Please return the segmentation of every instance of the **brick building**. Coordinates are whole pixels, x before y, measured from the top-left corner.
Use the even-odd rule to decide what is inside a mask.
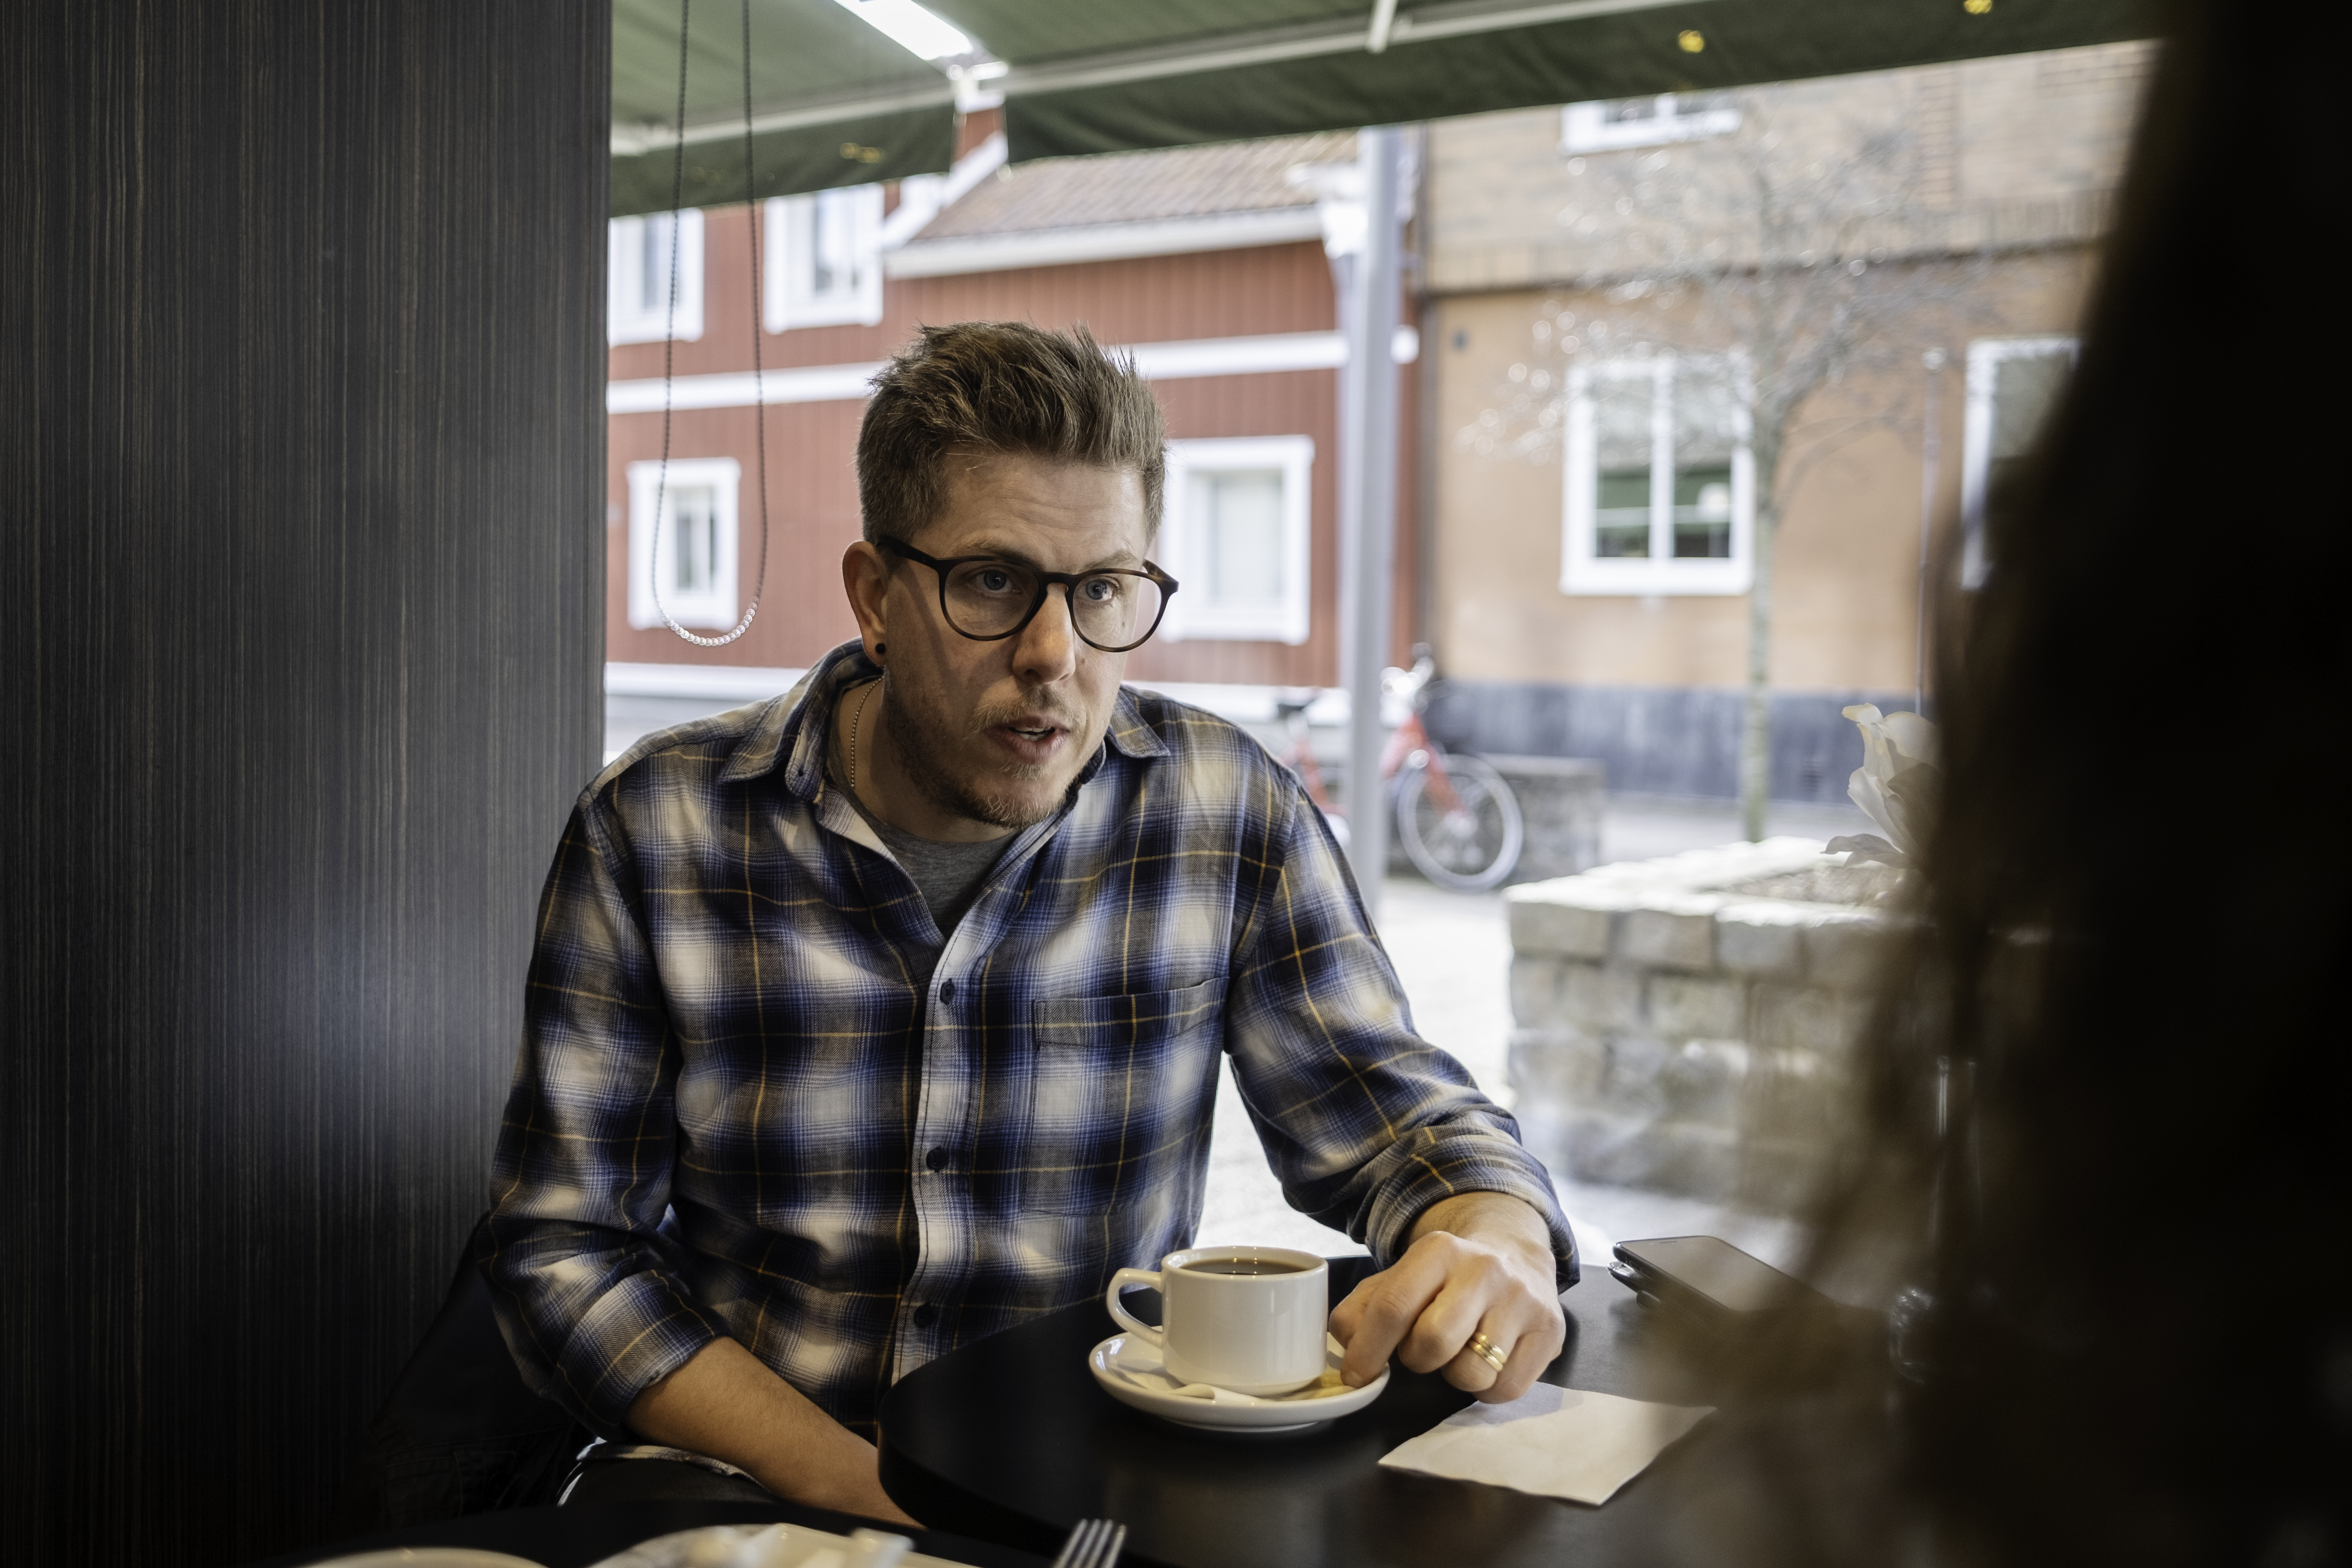
[[[1735,794],[1757,483],[1736,418],[1711,432],[1707,371],[1736,382],[1745,345],[1734,321],[1689,319],[1710,290],[1701,257],[1725,273],[1857,263],[1904,307],[1798,415],[1785,457],[1772,658],[1775,797],[1840,801],[1861,747],[1838,710],[1857,700],[1911,709],[1919,668],[1922,513],[1940,530],[1975,527],[2000,468],[2023,451],[2063,374],[2152,50],[2119,44],[1786,84],[1738,92],[1504,112],[1432,123],[1425,153],[1423,355],[1427,633],[1452,678],[1440,735],[1483,750],[1601,758],[1615,788],[1702,795]],[[1760,172],[1791,191],[1769,224],[1743,204]],[[1940,461],[1926,475],[1931,379]],[[1971,540],[1967,574],[1985,569]],[[1680,271],[1678,289],[1646,281]]]
[[[1132,349],[1167,413],[1171,440],[1168,515],[1156,555],[1183,584],[1159,637],[1130,658],[1131,678],[1250,702],[1276,688],[1330,688],[1338,682],[1337,398],[1342,347],[1326,237],[1338,218],[1329,172],[1353,164],[1353,136],[1335,133],[1007,167],[991,114],[971,115],[950,175],[613,224],[608,467],[608,749],[657,726],[770,694],[853,631],[837,563],[860,527],[852,461],[866,380],[921,324],[983,319],[1088,326],[1100,342]],[[758,426],[764,418],[771,554],[761,612],[739,642],[706,650],[673,637],[655,605],[654,514],[658,484],[670,255],[677,263],[679,341],[669,346],[671,460],[660,547],[663,607],[701,636],[732,626],[751,600],[760,546]],[[753,396],[751,224],[763,238],[761,405]],[[1400,648],[1408,645],[1416,583],[1410,569],[1398,581]],[[1411,444],[1399,456],[1402,494],[1414,495]],[[1405,560],[1414,559],[1411,507],[1399,521]]]

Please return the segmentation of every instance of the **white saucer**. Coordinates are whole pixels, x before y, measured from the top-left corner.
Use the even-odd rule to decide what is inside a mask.
[[[1179,1425],[1207,1430],[1270,1434],[1305,1431],[1368,1406],[1386,1389],[1390,1375],[1386,1367],[1370,1384],[1341,1394],[1310,1400],[1281,1395],[1259,1400],[1234,1394],[1217,1401],[1156,1391],[1129,1381],[1120,1371],[1121,1366],[1156,1373],[1162,1369],[1157,1351],[1122,1332],[1099,1342],[1089,1354],[1088,1365],[1097,1382],[1115,1400]],[[1341,1363],[1342,1351],[1334,1339],[1327,1343],[1327,1365],[1335,1371]]]

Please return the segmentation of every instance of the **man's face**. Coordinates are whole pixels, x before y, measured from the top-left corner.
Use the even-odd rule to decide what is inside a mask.
[[[921,563],[891,558],[881,627],[869,627],[868,647],[887,639],[887,728],[900,763],[932,806],[968,820],[1011,830],[1042,820],[1058,809],[1074,778],[1101,742],[1123,675],[1126,655],[1099,651],[1077,637],[1063,584],[1049,585],[1046,600],[1023,632],[985,642],[959,635],[941,616],[937,573]],[[1141,478],[1134,471],[1063,463],[1024,455],[952,455],[944,463],[945,505],[913,543],[936,558],[990,555],[1047,572],[1083,573],[1098,567],[1140,567],[1148,541]]]

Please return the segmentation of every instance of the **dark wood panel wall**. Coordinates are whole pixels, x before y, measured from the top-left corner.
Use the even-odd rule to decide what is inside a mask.
[[[570,799],[597,761],[603,619],[603,286],[610,19],[604,5],[458,0],[18,0],[0,8],[0,691],[8,721],[0,765],[0,1114],[5,1114],[0,1319],[0,1559],[30,1563],[231,1563],[303,1542],[317,1530],[366,1419],[438,1300],[485,1193],[487,1156],[512,1059],[534,900]]]

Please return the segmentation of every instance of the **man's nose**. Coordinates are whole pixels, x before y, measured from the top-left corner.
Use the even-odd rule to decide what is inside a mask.
[[[1077,645],[1067,585],[1048,584],[1045,602],[1017,639],[1014,653],[1017,671],[1027,684],[1043,684],[1067,678],[1075,671]]]

